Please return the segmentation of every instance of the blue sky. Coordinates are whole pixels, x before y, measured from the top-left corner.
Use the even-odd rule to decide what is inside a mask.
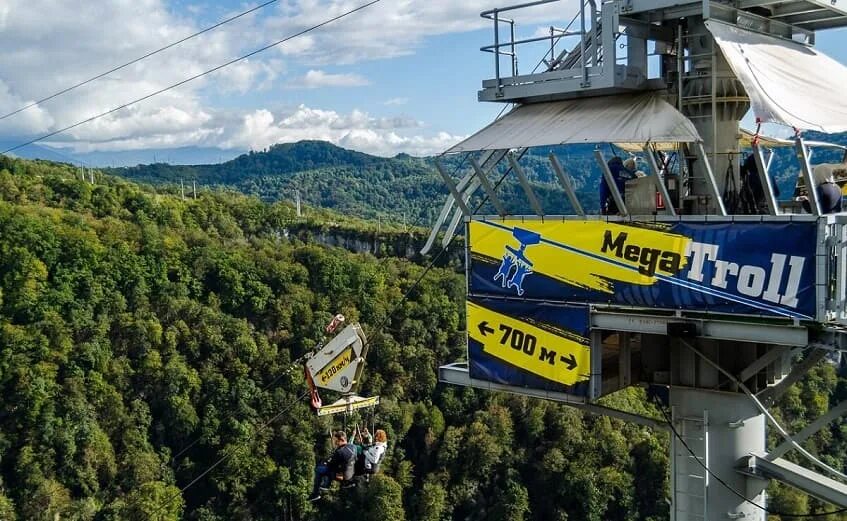
[[[437,153],[491,121],[502,106],[475,101],[481,80],[493,76],[492,56],[478,50],[492,39],[489,23],[479,19],[478,12],[503,4],[489,0],[384,0],[369,9],[206,78],[51,139],[50,144],[78,154],[99,152],[102,157],[127,151],[148,151],[192,147],[220,150],[222,158],[282,141],[321,139],[379,155]],[[0,113],[4,113],[207,26],[255,4],[232,1],[206,3],[188,0],[104,0],[94,3],[56,3],[49,0],[3,0],[0,9]],[[365,0],[282,0],[276,4],[46,104],[0,122],[0,141],[10,143],[31,138],[96,114],[207,69],[353,7]],[[575,1],[565,0],[529,11],[519,17],[519,35],[528,37],[544,26],[565,24],[560,13],[573,14]],[[818,48],[842,62],[847,62],[847,32],[840,30],[818,33]],[[521,70],[529,70],[540,55],[522,56]]]

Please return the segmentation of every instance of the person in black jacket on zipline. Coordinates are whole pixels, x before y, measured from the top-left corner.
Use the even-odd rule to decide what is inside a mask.
[[[323,464],[320,464],[316,467],[314,488],[309,500],[314,501],[320,499],[320,490],[328,490],[331,484],[333,479],[342,479],[342,488],[354,477],[354,473],[357,456],[357,452],[355,446],[347,443],[347,439],[346,434],[342,431],[338,431],[333,434],[333,442],[336,448],[329,460]]]

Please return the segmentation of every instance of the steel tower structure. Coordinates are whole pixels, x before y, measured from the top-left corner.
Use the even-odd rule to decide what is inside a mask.
[[[793,149],[801,185],[817,186],[810,149],[826,144],[804,141],[800,129],[847,130],[847,123],[815,122],[794,86],[808,82],[810,97],[819,89],[821,55],[814,50],[815,30],[847,26],[847,11],[842,0],[736,0],[732,2],[669,0],[583,0],[570,25],[549,28],[549,35],[517,39],[517,17],[564,4],[555,0],[543,0],[485,11],[481,16],[493,22],[494,42],[481,50],[493,54],[494,77],[483,81],[479,101],[515,104],[514,110],[446,153],[472,152],[472,171],[455,181],[439,163],[439,173],[451,191],[424,251],[431,249],[443,225],[445,246],[463,220],[467,225],[469,361],[440,367],[442,382],[552,399],[589,411],[671,430],[671,520],[765,519],[767,480],[778,479],[837,506],[847,507],[843,470],[828,467],[801,448],[804,439],[847,411],[841,403],[800,433],[785,433],[769,414],[767,408],[815,364],[846,348],[847,216],[824,215],[815,190],[808,190],[810,215],[801,215],[796,204],[775,198],[766,149],[786,145]],[[621,150],[641,155],[649,174],[618,190],[601,147],[593,152],[619,211],[617,215],[588,215],[567,165],[551,152],[550,169],[570,202],[570,213],[543,207],[519,161],[533,145],[615,142]],[[633,384],[669,388],[670,425],[597,405],[596,399]],[[750,148],[765,195],[758,215],[740,215],[732,201],[744,147]],[[535,214],[513,216],[496,194],[492,173],[499,168],[517,177]],[[794,139],[781,141],[744,133],[738,125],[751,106],[758,120],[797,126]],[[821,113],[832,120],[847,112],[847,102],[820,99]],[[480,190],[498,215],[474,215],[469,201]],[[783,433],[784,443],[768,452],[765,445],[766,425]],[[536,70],[525,72],[524,51],[544,56]],[[782,458],[790,450],[801,451],[809,463],[802,468]],[[824,73],[843,78],[847,69],[834,67]]]

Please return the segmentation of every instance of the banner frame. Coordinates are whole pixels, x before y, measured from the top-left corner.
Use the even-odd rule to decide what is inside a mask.
[[[493,297],[488,295],[478,293],[471,291],[471,261],[470,223],[474,221],[493,222],[519,221],[524,222],[539,221],[543,223],[577,221],[593,221],[619,224],[656,223],[668,224],[681,223],[757,223],[767,224],[816,223],[816,244],[814,273],[815,297],[814,316],[811,321],[818,323],[827,322],[827,303],[828,241],[820,239],[827,237],[827,225],[847,225],[847,215],[816,216],[808,214],[754,215],[730,215],[726,216],[708,215],[633,215],[623,216],[589,215],[550,215],[540,216],[534,215],[479,215],[465,216],[465,267],[466,293],[468,297]],[[743,312],[731,313],[697,309],[689,311],[696,315],[761,319],[777,322],[789,322],[798,323],[801,319]],[[562,300],[561,303],[585,304],[610,309],[621,309],[626,310],[637,309],[679,314],[687,311],[669,307],[642,307],[623,304],[601,303],[577,300]],[[517,296],[510,297],[502,296],[500,298],[525,301],[530,299],[545,303],[550,300],[525,298]]]

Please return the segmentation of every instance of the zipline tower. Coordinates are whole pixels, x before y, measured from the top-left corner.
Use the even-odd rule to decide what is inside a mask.
[[[847,68],[814,49],[815,30],[847,26],[844,0],[738,0],[731,2],[668,0],[584,0],[569,25],[549,28],[549,35],[519,39],[516,18],[533,10],[564,7],[558,0],[542,0],[483,12],[494,26],[493,43],[481,49],[493,55],[495,77],[483,81],[478,100],[514,104],[511,111],[445,153],[469,153],[471,169],[455,180],[440,163],[438,169],[450,192],[424,251],[431,249],[443,225],[445,246],[461,222],[466,222],[468,361],[439,368],[443,382],[552,399],[593,412],[671,429],[671,520],[765,520],[767,480],[778,479],[837,506],[847,507],[844,469],[832,469],[801,448],[803,441],[847,410],[842,403],[792,438],[770,416],[766,408],[817,363],[847,348],[847,215],[823,213],[816,189],[808,190],[807,214],[793,201],[781,202],[774,195],[768,150],[778,146],[792,147],[799,186],[816,187],[825,180],[818,173],[837,170],[844,165],[811,166],[812,147],[840,147],[803,140],[802,130],[847,131],[847,101],[840,94],[847,81]],[[521,161],[528,150],[566,144],[601,145],[589,151],[606,181],[617,210],[612,216],[585,212],[598,188],[581,186],[551,148],[548,167],[569,200],[569,209],[545,207]],[[668,389],[672,426],[597,405],[596,399],[633,384]],[[753,212],[738,207],[739,165],[751,153],[763,193]],[[495,191],[498,173],[517,177],[533,215],[510,215]],[[617,188],[606,150],[612,147],[622,156],[637,156],[647,174]],[[751,108],[758,122],[771,122],[795,128],[793,140],[775,140],[740,129],[739,122]],[[765,437],[767,423],[782,433],[786,442],[767,453]],[[497,215],[474,214],[471,197],[480,191]],[[789,450],[799,450],[810,464],[800,467],[781,458]],[[543,58],[535,70],[526,70],[526,55]]]

